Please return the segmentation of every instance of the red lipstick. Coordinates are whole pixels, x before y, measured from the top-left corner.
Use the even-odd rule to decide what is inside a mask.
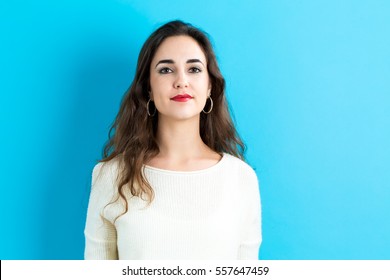
[[[193,97],[187,94],[181,94],[177,95],[171,98],[171,100],[178,102],[186,102],[191,99],[193,98]]]

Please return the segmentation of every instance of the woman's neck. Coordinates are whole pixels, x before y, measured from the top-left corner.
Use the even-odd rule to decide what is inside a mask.
[[[175,121],[169,121],[159,120],[157,135],[157,139],[160,151],[159,156],[171,159],[171,160],[184,161],[190,159],[202,157],[206,153],[210,152],[210,149],[205,145],[200,136],[199,125],[199,119],[193,118],[194,119]]]
[[[220,155],[208,147],[202,140],[200,136],[199,125],[199,119],[194,118],[190,120],[176,121],[167,121],[159,119],[157,135],[157,140],[160,153],[145,164],[154,167],[164,169],[180,171],[188,171],[201,170],[213,166],[221,159],[221,155]]]

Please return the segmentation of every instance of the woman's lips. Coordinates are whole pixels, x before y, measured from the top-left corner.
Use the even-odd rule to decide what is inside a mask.
[[[171,98],[171,100],[178,102],[186,102],[191,99],[193,98],[193,97],[187,94],[182,94],[184,95],[177,95]]]

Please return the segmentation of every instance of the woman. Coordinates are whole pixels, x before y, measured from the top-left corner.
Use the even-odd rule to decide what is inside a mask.
[[[157,29],[146,41],[139,55],[135,78],[121,105],[120,110],[112,127],[114,133],[104,149],[104,158],[95,166],[92,176],[92,186],[85,230],[86,244],[85,259],[257,259],[261,241],[260,202],[257,177],[253,169],[242,160],[244,146],[237,134],[230,117],[225,96],[225,83],[218,67],[214,52],[206,35],[198,29],[180,21],[172,21]]]

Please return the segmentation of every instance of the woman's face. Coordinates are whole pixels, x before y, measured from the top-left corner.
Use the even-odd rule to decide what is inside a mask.
[[[199,118],[200,114],[204,107],[208,96],[210,95],[211,87],[208,74],[206,57],[201,48],[195,40],[188,36],[173,36],[164,40],[157,50],[150,66],[150,87],[151,85],[150,97],[154,102],[159,114],[159,120],[185,120],[193,118]]]

